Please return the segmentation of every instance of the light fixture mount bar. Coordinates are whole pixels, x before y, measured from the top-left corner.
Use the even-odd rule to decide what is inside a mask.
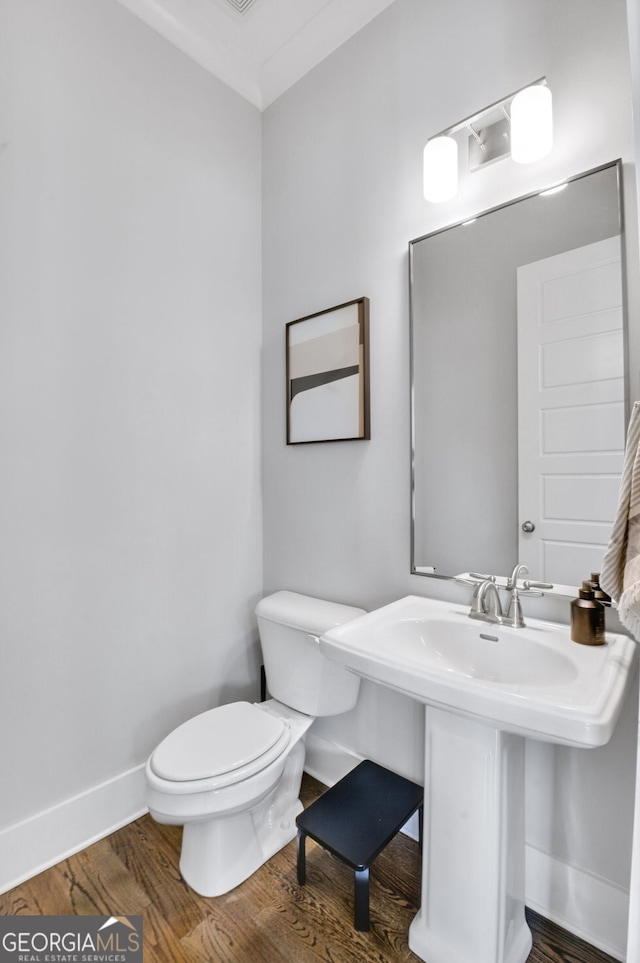
[[[516,95],[529,87],[541,85],[547,86],[547,79],[543,76],[511,93],[510,95],[490,105],[449,127],[439,132],[436,136],[450,136],[457,133],[462,130],[478,123],[489,114],[495,111],[503,110],[507,118],[509,117],[507,109],[508,106]]]
[[[483,148],[482,140],[480,134],[477,132],[475,130],[471,124],[468,125],[468,130],[471,136],[476,142],[481,149]]]
[[[482,128],[469,139],[468,168],[470,172],[474,171],[504,157],[509,153],[511,148],[510,125],[509,120],[503,117],[501,119]]]

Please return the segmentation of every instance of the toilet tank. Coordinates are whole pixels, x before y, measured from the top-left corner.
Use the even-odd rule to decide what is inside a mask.
[[[296,710],[312,716],[328,716],[343,713],[354,707],[358,697],[360,678],[325,657],[320,651],[319,636],[330,628],[337,626],[365,613],[363,609],[314,598],[287,591],[280,591],[261,600],[257,605],[256,610],[265,670],[269,692],[274,699]]]

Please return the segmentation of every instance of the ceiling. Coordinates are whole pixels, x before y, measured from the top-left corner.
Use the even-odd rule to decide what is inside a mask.
[[[395,0],[118,0],[121,4],[192,59],[261,110],[265,108],[309,71]]]

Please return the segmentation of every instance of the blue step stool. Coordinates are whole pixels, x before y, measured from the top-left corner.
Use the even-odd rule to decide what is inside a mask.
[[[307,835],[349,866],[355,873],[355,930],[362,931],[369,930],[369,885],[371,864],[411,816],[418,810],[420,817],[420,841],[422,837],[423,788],[369,760],[365,760],[308,807],[297,819],[297,873],[299,885],[304,885],[306,880],[305,842]]]

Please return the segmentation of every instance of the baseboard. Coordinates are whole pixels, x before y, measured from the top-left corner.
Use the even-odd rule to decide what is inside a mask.
[[[629,907],[629,892],[611,882],[602,879],[540,851],[531,846],[526,847],[526,880],[525,884],[526,904],[541,915],[620,961],[626,960],[627,922]],[[305,770],[329,787],[361,761],[361,757],[340,746],[308,733]],[[410,822],[402,830],[416,839],[416,827]]]
[[[306,737],[305,771],[328,787],[332,786],[362,761],[363,757],[355,754],[341,746],[327,741],[311,732]],[[416,812],[406,823],[400,831],[415,840],[419,840],[419,817]]]
[[[5,892],[110,834],[146,812],[144,770],[143,765],[130,770],[12,826],[0,831],[0,893]]]
[[[316,735],[312,731],[307,734],[305,742],[305,759],[304,768],[306,772],[328,787],[332,786],[362,761],[363,757],[356,754],[337,744],[332,743]]]
[[[587,872],[580,868],[548,855],[528,845],[526,851],[526,902],[531,909],[620,961],[626,960],[629,901],[629,892],[622,887]]]

